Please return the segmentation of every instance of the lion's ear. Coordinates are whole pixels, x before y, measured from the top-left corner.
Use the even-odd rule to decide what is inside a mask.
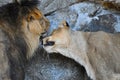
[[[42,14],[39,10],[35,9],[32,11],[31,11],[27,17],[27,21],[38,20],[42,18]]]

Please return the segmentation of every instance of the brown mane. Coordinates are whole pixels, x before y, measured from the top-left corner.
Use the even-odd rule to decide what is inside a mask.
[[[25,65],[27,60],[31,58],[34,54],[35,50],[38,48],[39,44],[39,40],[41,33],[45,32],[48,28],[49,26],[49,22],[48,20],[37,7],[39,0],[23,0],[20,2],[16,2],[7,4],[0,7],[0,57],[0,80],[24,80],[25,75],[24,70]]]

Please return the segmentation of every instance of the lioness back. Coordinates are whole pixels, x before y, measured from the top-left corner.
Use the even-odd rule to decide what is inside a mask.
[[[70,30],[66,23],[67,22],[62,22],[59,26],[59,28],[53,31],[53,33],[49,36],[43,39],[43,46],[46,51],[50,53],[52,52],[56,52],[73,59],[79,63],[80,64],[84,66],[89,77],[94,80],[119,80],[120,78],[120,59],[119,61],[120,55],[120,33],[110,34],[112,33],[107,33],[102,31],[94,32],[90,32],[74,31]],[[50,45],[51,41],[53,43],[54,41],[54,44]]]

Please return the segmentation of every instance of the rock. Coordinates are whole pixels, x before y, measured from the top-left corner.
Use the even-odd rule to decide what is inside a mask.
[[[114,25],[115,30],[116,32],[120,32],[120,15],[116,15],[117,20]]]
[[[117,19],[114,15],[110,14],[105,14],[107,15],[101,15],[97,17],[100,19],[94,19],[88,24],[84,27],[83,28],[82,30],[85,31],[103,31],[111,33],[114,33],[115,31],[114,25],[116,21],[117,23]]]
[[[12,2],[12,0],[0,0],[0,6],[1,6],[8,3]]]
[[[87,75],[84,68],[80,65],[71,59],[70,59],[59,54],[49,54],[42,50],[38,50],[38,51],[37,55],[32,58],[26,67],[26,76],[25,80],[85,80],[85,78],[89,80],[91,79],[87,76]]]
[[[114,12],[112,12],[108,10],[104,10],[101,5],[87,2],[79,2],[81,3],[77,3],[65,8],[54,12],[47,16],[48,20],[49,19],[51,24],[49,32],[52,32],[52,30],[57,28],[59,23],[63,20],[65,20],[69,23],[70,27],[74,30],[92,31],[104,31],[113,33],[115,32],[119,32],[120,30],[120,14],[118,14]]]
[[[70,5],[75,3],[79,1],[77,0],[41,0],[40,8],[43,12],[44,14],[48,14],[55,11],[59,10],[66,7],[70,6]]]
[[[58,11],[57,11],[49,16],[46,17],[49,19],[49,20],[51,24],[50,25],[50,30],[48,31],[52,32],[52,30],[57,28],[59,23],[64,20],[66,20],[72,28],[73,25],[74,27],[78,16],[75,12],[72,12],[68,9],[63,9]]]

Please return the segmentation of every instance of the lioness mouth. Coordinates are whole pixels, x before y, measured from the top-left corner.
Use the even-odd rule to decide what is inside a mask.
[[[41,45],[46,46],[52,46],[56,43],[53,41],[46,41],[45,45],[44,43],[43,45],[43,39],[48,36],[48,32],[46,31],[47,32],[43,32],[40,37],[40,39]]]

